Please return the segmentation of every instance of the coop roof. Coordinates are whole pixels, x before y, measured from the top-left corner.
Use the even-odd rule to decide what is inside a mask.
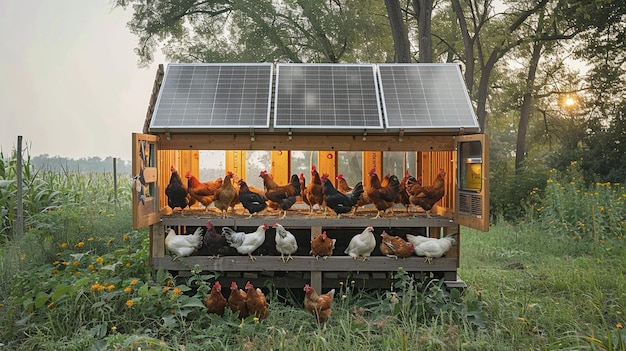
[[[479,132],[479,127],[458,64],[298,64],[246,63],[196,63],[192,64],[169,64],[163,79],[150,123],[150,132],[218,132],[237,133],[285,131],[295,133],[326,133],[359,134],[366,132],[373,134],[400,133],[456,133]]]

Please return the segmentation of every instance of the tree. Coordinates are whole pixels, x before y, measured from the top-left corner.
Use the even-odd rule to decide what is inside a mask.
[[[116,0],[116,5],[124,8],[132,6],[134,12],[128,28],[140,39],[136,51],[142,64],[150,63],[156,50],[161,46],[168,60],[176,62],[352,62],[366,61],[381,62],[393,51],[389,41],[390,31],[385,19],[383,5],[375,0],[337,0],[333,1],[315,0],[298,0],[283,2],[264,0]]]

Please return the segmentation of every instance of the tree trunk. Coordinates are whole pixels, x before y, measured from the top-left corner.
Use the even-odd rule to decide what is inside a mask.
[[[399,0],[385,0],[385,4],[387,9],[394,44],[395,62],[403,63],[407,63],[411,62],[410,44],[406,27],[405,26],[401,8],[400,5]]]
[[[473,49],[474,44],[473,40],[470,36],[467,23],[464,16],[459,0],[451,0],[452,7],[456,15],[459,26],[463,39],[464,47],[465,67],[465,71],[464,75],[466,87],[470,95],[473,90],[475,63],[474,65],[475,59]]]
[[[433,0],[413,0],[413,6],[414,10],[417,15],[418,25],[419,51],[419,62],[425,63],[429,63],[433,62],[432,42],[431,38],[432,16],[432,12]]]
[[[529,63],[527,79],[521,109],[517,138],[516,148],[515,169],[517,173],[520,169],[522,164],[526,157],[526,136],[532,112],[534,87],[534,84],[543,46],[543,41],[535,41],[533,45],[531,58]],[[544,12],[541,12],[536,31],[539,32],[543,31],[544,16]]]

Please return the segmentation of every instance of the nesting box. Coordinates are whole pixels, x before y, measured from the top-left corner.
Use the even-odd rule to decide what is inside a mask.
[[[345,279],[361,279],[365,287],[386,287],[399,267],[417,275],[443,279],[448,286],[464,286],[457,274],[460,256],[461,225],[487,231],[489,226],[488,139],[480,130],[458,66],[453,64],[320,64],[222,63],[218,64],[170,64],[166,71],[160,66],[156,79],[143,133],[133,133],[133,169],[140,181],[134,193],[133,224],[135,228],[150,226],[151,249],[150,262],[155,269],[162,268],[184,274],[197,264],[202,270],[222,272],[223,278],[243,282],[251,280],[261,284],[269,278],[277,286],[301,288],[306,282],[319,289]],[[290,176],[303,170],[301,155],[307,155],[306,169],[313,164],[333,180],[341,173],[350,173],[352,185],[360,180],[367,187],[372,169],[380,178],[390,172],[402,179],[406,173],[421,178],[424,185],[431,185],[441,170],[445,172],[444,195],[430,211],[431,217],[416,208],[399,205],[376,219],[376,211],[369,205],[353,214],[339,218],[317,211],[313,214],[299,202],[283,220],[270,211],[250,219],[243,211],[231,213],[223,219],[218,212],[199,208],[186,209],[183,216],[179,211],[168,211],[164,190],[170,178],[170,167],[199,176],[204,151],[218,152],[208,162],[223,175],[230,171],[247,180],[257,179],[259,167],[272,173],[276,183],[287,184]],[[232,255],[211,260],[199,255],[173,261],[164,246],[164,227],[176,227],[180,234],[205,224],[209,218],[216,227],[228,226],[251,232],[260,224],[278,222],[297,236],[299,247],[294,260],[284,263],[277,260],[273,230],[267,232],[265,245],[259,249],[256,261],[250,262],[247,256]],[[456,233],[456,245],[443,257],[428,263],[419,257],[396,260],[381,255],[377,248],[369,261],[355,261],[343,253],[349,239],[368,225],[374,226],[378,247],[382,230],[404,237],[408,233],[439,238]],[[326,260],[317,260],[308,254],[311,239],[324,231],[338,240],[334,254]]]

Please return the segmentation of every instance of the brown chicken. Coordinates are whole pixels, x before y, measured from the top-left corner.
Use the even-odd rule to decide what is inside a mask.
[[[231,310],[235,313],[239,313],[239,318],[243,319],[249,316],[248,309],[246,305],[247,294],[244,290],[238,289],[237,283],[233,281],[230,288],[230,294],[227,303]]]
[[[316,236],[311,242],[311,249],[310,254],[317,258],[322,257],[325,259],[332,255],[333,251],[335,247],[336,239],[332,239],[327,236],[326,231],[323,231],[320,235]]]
[[[318,294],[315,289],[308,284],[306,284],[304,288],[305,293],[304,304],[305,309],[313,315],[318,323],[326,323],[329,317],[332,312],[331,308],[335,291],[335,288],[326,293],[321,295]]]
[[[411,243],[406,241],[398,236],[394,236],[390,235],[383,230],[381,234],[382,240],[381,244],[379,246],[381,252],[385,255],[389,257],[398,258],[405,258],[410,256],[413,254],[415,246]]]
[[[321,209],[323,205],[323,193],[322,182],[319,174],[315,165],[313,165],[311,169],[311,175],[312,179],[310,184],[306,187],[303,195],[303,201],[310,206],[310,212],[312,215],[315,204]]]
[[[445,171],[442,167],[432,185],[428,186],[422,186],[415,183],[406,190],[409,196],[410,203],[421,208],[425,211],[428,218],[431,218],[430,211],[437,201],[438,202],[444,195],[444,183]]]
[[[214,202],[214,206],[221,211],[223,218],[226,217],[229,208],[232,204],[235,198],[237,198],[237,191],[233,184],[233,179],[234,175],[232,172],[228,171],[226,176],[224,178],[222,184],[218,189],[215,194]]]
[[[213,202],[215,198],[215,194],[221,186],[223,182],[223,178],[219,177],[214,181],[210,181],[202,183],[195,176],[190,173],[192,172],[187,172],[185,176],[188,180],[188,185],[187,190],[190,195],[189,207],[191,207],[196,201],[200,203],[205,206],[205,210],[208,210],[208,206]]]
[[[303,173],[300,173],[299,175],[300,189],[300,196],[303,202],[309,205],[307,198],[306,200],[305,192],[306,186],[307,188],[306,180]]]
[[[279,218],[286,218],[287,210],[295,204],[298,195],[300,195],[300,183],[298,175],[294,174],[291,177],[290,183],[282,186],[277,184],[266,171],[262,171],[260,177],[263,178],[266,190],[264,195],[268,200],[268,207],[284,212],[283,216]]]
[[[255,289],[253,285],[248,281],[245,286],[247,295],[246,304],[248,311],[250,315],[254,315],[261,320],[267,317],[269,313],[269,311],[265,295],[259,288]]]
[[[372,169],[369,173],[371,187],[365,191],[377,210],[377,214],[375,218],[380,218],[381,213],[391,208],[395,205],[395,200],[399,192],[400,186],[398,178],[394,175],[390,175],[387,186],[382,186],[375,169]]]
[[[210,293],[204,300],[204,305],[206,306],[208,313],[213,313],[218,315],[223,316],[227,302],[227,301],[224,297],[221,292],[221,285],[219,281],[215,281]]]
[[[408,169],[407,169],[403,178],[400,182],[400,190],[395,200],[396,203],[404,205],[406,210],[407,214],[409,213],[410,205],[409,196],[407,192],[406,193],[407,185],[410,179],[414,179],[414,177],[410,175]]]
[[[346,180],[343,175],[344,174],[338,174],[336,177],[337,181],[337,185],[336,189],[345,194],[350,192],[352,191],[352,187],[349,186]]]

